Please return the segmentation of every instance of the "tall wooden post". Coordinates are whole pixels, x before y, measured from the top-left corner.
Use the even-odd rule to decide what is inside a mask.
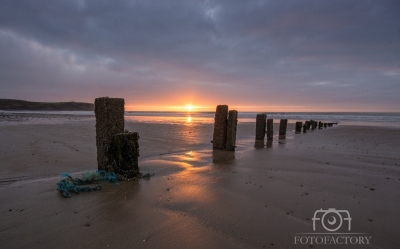
[[[308,128],[307,127],[307,121],[306,121],[303,126],[303,133],[306,133]]]
[[[256,119],[256,140],[264,140],[265,136],[266,126],[266,114],[257,114]]]
[[[273,139],[273,119],[267,119],[267,140],[272,141]]]
[[[223,150],[226,148],[227,128],[228,109],[228,105],[218,105],[216,108],[213,138],[213,149],[219,149]]]
[[[314,126],[315,128],[314,123],[315,121],[314,120],[310,120],[310,124],[311,130],[314,130]]]
[[[287,124],[287,119],[281,119],[280,122],[279,134],[279,138],[283,138],[281,139],[285,138],[286,134]]]
[[[124,99],[120,98],[114,98],[103,97],[95,99],[95,106],[96,128],[96,138],[97,154],[98,170],[107,170],[107,166],[109,165],[107,154],[107,149],[115,134],[122,133],[124,132]]]
[[[297,133],[301,133],[302,123],[303,122],[299,121],[297,123],[296,121],[295,132]]]
[[[311,121],[305,121],[306,126],[307,130],[310,130],[311,123],[309,122]]]
[[[236,146],[236,142],[237,124],[238,112],[235,110],[231,110],[230,112],[229,110],[227,129],[227,133],[226,150],[234,151]]]

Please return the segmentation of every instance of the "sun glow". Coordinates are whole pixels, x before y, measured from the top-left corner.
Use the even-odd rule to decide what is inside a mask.
[[[189,104],[190,105],[186,105],[187,112],[188,111],[192,111],[193,110],[193,106]]]

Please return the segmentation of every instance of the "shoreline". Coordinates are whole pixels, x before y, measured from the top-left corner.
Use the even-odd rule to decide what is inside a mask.
[[[274,124],[279,123],[280,118],[288,119],[288,123],[294,123],[298,121],[304,121],[312,119],[317,121],[338,123],[342,125],[363,126],[395,127],[400,128],[400,113],[329,113],[317,113],[301,112],[303,113],[267,113],[268,118],[274,119]],[[39,124],[49,124],[62,123],[74,121],[86,121],[95,119],[94,112],[82,111],[0,111],[0,127],[9,125],[28,124],[36,123]],[[133,112],[125,111],[125,123],[139,123],[180,124],[188,123],[197,124],[213,124],[214,120],[214,113],[206,112],[134,112],[139,115],[132,115]],[[257,113],[249,112],[239,112],[238,123],[255,123],[255,118]]]

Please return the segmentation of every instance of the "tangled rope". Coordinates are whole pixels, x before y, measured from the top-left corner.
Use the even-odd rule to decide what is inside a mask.
[[[83,174],[82,179],[78,178],[74,178],[68,173],[63,173],[61,176],[61,180],[57,183],[58,187],[57,189],[62,193],[64,197],[69,198],[71,197],[70,191],[79,194],[83,192],[97,191],[103,188],[99,185],[94,187],[86,186],[82,186],[80,185],[90,184],[94,182],[101,181],[116,183],[118,182],[116,174],[112,172],[107,172],[103,170],[99,170],[97,171],[87,172]]]

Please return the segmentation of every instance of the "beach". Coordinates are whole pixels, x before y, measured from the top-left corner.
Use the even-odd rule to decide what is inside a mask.
[[[0,242],[4,248],[311,248],[397,248],[400,228],[400,153],[400,127],[356,125],[338,125],[324,129],[295,134],[293,123],[289,123],[286,139],[280,140],[275,136],[271,145],[255,149],[255,122],[238,122],[237,147],[235,152],[212,150],[213,124],[208,122],[134,122],[131,118],[125,121],[125,128],[140,134],[140,152],[139,165],[141,172],[154,174],[151,178],[119,183],[100,183],[102,190],[77,195],[73,193],[71,198],[64,198],[57,188],[61,173],[68,172],[77,177],[84,172],[97,169],[95,131],[95,119],[90,118],[56,119],[51,122],[16,122],[0,126],[1,143],[0,148]],[[371,238],[370,243],[341,245],[333,244],[304,243],[295,240],[306,234],[325,231],[320,221],[314,231],[312,218],[317,210],[347,210],[351,217],[351,230],[347,229],[347,222],[340,231]],[[279,124],[274,123],[275,135]]]

